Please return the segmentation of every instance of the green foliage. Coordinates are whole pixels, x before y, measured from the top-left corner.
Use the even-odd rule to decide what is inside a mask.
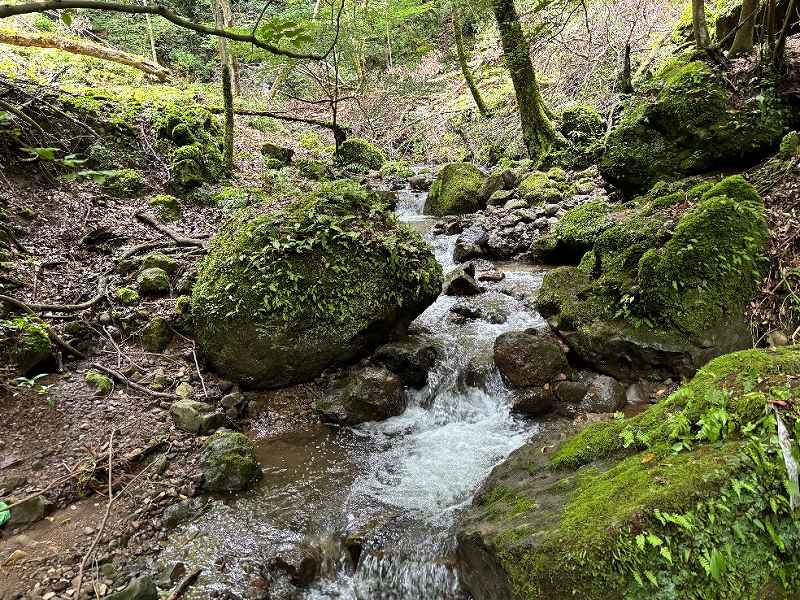
[[[794,158],[800,155],[800,133],[793,131],[785,135],[780,144],[780,153],[785,158]]]
[[[380,169],[380,173],[382,177],[395,177],[407,179],[413,176],[414,174],[409,161],[401,160],[399,161],[388,161],[383,164]]]
[[[144,190],[144,181],[140,173],[133,169],[121,169],[108,173],[101,183],[102,190],[115,197],[128,198],[140,196]]]
[[[224,186],[216,193],[211,196],[212,203],[224,211],[231,212],[250,206],[254,206],[265,202],[268,198],[267,194],[262,190],[256,188],[232,186]]]

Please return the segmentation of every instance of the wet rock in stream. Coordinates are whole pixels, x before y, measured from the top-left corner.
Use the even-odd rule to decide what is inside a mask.
[[[353,426],[372,421],[382,421],[390,417],[400,415],[405,411],[408,401],[402,379],[382,366],[367,365],[353,369],[341,379],[333,383],[333,389],[319,402],[317,407],[324,422],[333,424]]]

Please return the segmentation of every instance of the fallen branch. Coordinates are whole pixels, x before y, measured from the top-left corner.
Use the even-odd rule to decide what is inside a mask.
[[[133,247],[123,253],[118,260],[127,260],[138,253],[155,249],[170,247],[174,246],[171,242],[155,241],[153,242],[147,242]]]
[[[175,400],[179,397],[175,394],[160,392],[153,390],[131,381],[126,377],[117,371],[101,365],[97,363],[91,363],[90,367],[102,372],[130,388],[157,398],[162,398]]]
[[[205,249],[207,248],[207,242],[204,240],[193,238],[184,237],[179,235],[146,214],[140,212],[135,215],[138,220],[154,228],[161,233],[167,236],[173,240],[178,247],[199,247]]]
[[[48,336],[53,343],[61,348],[65,351],[79,358],[86,358],[85,354],[77,350],[59,336],[51,327],[47,327],[46,330]],[[34,316],[38,316],[36,312],[28,305],[21,301],[11,297],[3,295],[0,295],[0,301],[7,303],[21,309],[27,313]]]
[[[202,572],[202,568],[197,568],[190,573],[179,583],[175,589],[167,598],[167,600],[177,600],[182,596],[189,586],[191,586],[197,579]]]
[[[233,113],[240,116],[261,116],[268,117],[289,122],[294,122],[317,126],[331,130],[340,142],[345,140],[352,131],[351,127],[342,126],[329,121],[318,119],[301,117],[268,111],[237,109]],[[224,114],[224,107],[203,106],[208,110],[214,114]]]
[[[75,54],[83,55],[110,61],[129,66],[153,76],[162,81],[167,80],[172,74],[170,70],[146,58],[84,40],[63,38],[47,34],[27,35],[17,31],[6,29],[0,29],[0,43],[24,47],[52,48]]]

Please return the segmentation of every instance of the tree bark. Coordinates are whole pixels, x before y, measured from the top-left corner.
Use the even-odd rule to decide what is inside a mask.
[[[792,17],[795,11],[796,4],[796,0],[790,0],[781,30],[776,41],[776,46],[774,56],[774,62],[776,67],[779,71],[783,69],[785,60],[785,52],[786,40],[791,23]]]
[[[233,159],[234,129],[234,114],[232,84],[232,76],[229,64],[223,64],[222,71],[222,87],[224,106],[225,121],[224,132],[224,168],[229,175],[233,173],[234,164]]]
[[[452,15],[452,22],[458,58],[463,76],[478,110],[483,117],[487,117],[489,113],[474,79],[472,72],[470,71],[464,45],[461,19],[457,8],[454,7]]]
[[[759,7],[759,0],[743,0],[740,16],[738,28],[731,47],[729,51],[729,57],[733,57],[748,54],[753,51],[754,44],[753,40],[754,36],[755,22]]]
[[[706,19],[705,4],[704,0],[692,0],[692,13],[693,31],[696,44],[699,49],[703,50],[707,50],[711,45],[710,37]]]
[[[230,68],[234,95],[238,95],[241,93],[240,80],[240,71],[238,61],[232,53],[227,52],[227,62]],[[234,27],[234,22],[232,10],[228,0],[217,0],[219,9],[222,17],[222,24],[224,28],[231,29]]]
[[[536,76],[530,57],[528,43],[524,36],[513,0],[492,0],[492,8],[499,29],[505,60],[514,88],[521,120],[523,141],[529,156],[533,160],[539,160],[547,151],[557,135],[541,95]]]
[[[162,81],[167,80],[172,74],[170,70],[144,57],[127,53],[122,51],[83,40],[68,39],[45,34],[30,35],[7,29],[0,29],[0,43],[24,47],[52,48],[75,54],[88,56],[122,64],[135,68],[157,78]]]

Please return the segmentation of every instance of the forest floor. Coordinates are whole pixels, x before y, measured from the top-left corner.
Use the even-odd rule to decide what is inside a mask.
[[[67,323],[77,324],[78,337],[73,343],[87,358],[63,360],[63,365],[32,386],[0,386],[0,497],[27,498],[42,491],[53,513],[24,532],[4,529],[0,535],[0,598],[52,598],[73,587],[85,557],[85,582],[92,582],[101,593],[125,586],[131,574],[145,567],[140,558],[160,550],[159,541],[166,537],[161,514],[168,505],[198,495],[200,478],[197,460],[205,439],[176,429],[170,417],[171,392],[159,397],[145,391],[153,387],[171,391],[180,381],[190,384],[195,398],[217,400],[233,386],[198,367],[192,340],[177,333],[164,353],[145,352],[140,342],[141,330],[153,317],[174,315],[176,294],[163,298],[144,298],[135,308],[103,301],[80,313],[45,312],[44,319],[62,333]],[[30,253],[15,275],[27,284],[14,295],[26,303],[77,304],[101,295],[110,297],[117,286],[132,286],[136,271],[121,273],[116,259],[128,249],[147,242],[165,242],[161,250],[179,263],[173,282],[192,271],[203,254],[197,247],[175,248],[163,234],[135,218],[137,213],[150,211],[146,199],[120,199],[106,195],[96,185],[19,176],[7,178],[0,200],[22,235],[18,240]],[[314,392],[294,390],[251,396],[260,405],[253,433],[263,436],[292,427],[295,419],[312,419],[311,412],[296,408],[309,405]],[[263,168],[259,147],[267,137],[242,122],[237,130],[238,185],[256,185]],[[184,203],[180,222],[169,227],[181,236],[203,239],[210,237],[225,217],[220,209]],[[112,369],[144,387],[144,393],[120,383],[105,397],[83,380],[93,362]],[[105,473],[110,458],[112,462],[113,501],[107,522],[102,523],[109,503]],[[240,418],[227,424],[232,428],[248,427]]]

